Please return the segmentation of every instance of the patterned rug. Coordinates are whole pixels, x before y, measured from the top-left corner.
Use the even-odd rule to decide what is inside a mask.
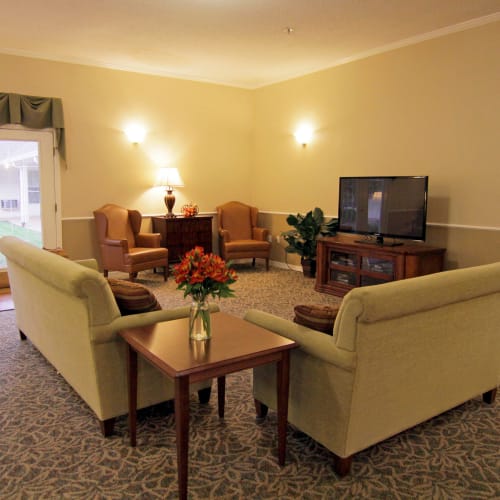
[[[193,396],[190,409],[189,499],[344,499],[359,498],[384,499],[491,499],[500,497],[500,407],[498,401],[492,406],[485,405],[477,398],[354,456],[351,474],[341,480],[333,471],[331,454],[327,450],[296,429],[290,428],[288,435],[286,465],[280,468],[277,463],[276,422],[274,411],[263,423],[256,422],[251,391],[251,371],[244,371],[227,377],[225,420],[218,420],[215,394],[208,405],[200,405]],[[174,417],[168,404],[141,411],[138,416],[138,446],[132,449],[128,444],[126,417],[118,418],[115,435],[106,439],[101,436],[95,417],[77,395],[28,341],[20,342],[16,328],[14,311],[0,312],[0,499],[177,499],[177,482]],[[236,298],[220,301],[221,310],[241,316],[251,306],[288,318],[292,317],[294,303],[335,303],[337,299],[313,292],[314,281],[294,271],[272,268],[268,273],[261,267],[238,265],[240,280],[235,284]],[[160,274],[140,273],[139,280],[155,292],[164,308],[186,303],[171,278],[165,285]]]
[[[248,309],[255,308],[289,319],[293,319],[294,315],[293,307],[298,303],[337,304],[341,302],[340,298],[314,291],[315,280],[311,278],[306,278],[299,272],[273,267],[267,273],[264,266],[257,263],[255,267],[242,263],[234,266],[239,278],[231,287],[235,292],[235,297],[216,301],[222,311],[231,314],[242,317]],[[165,284],[161,274],[156,274],[145,272],[139,274],[137,281],[151,289],[157,297],[163,308],[187,305],[191,303],[190,298],[183,298],[183,292],[176,289],[176,285],[172,275]],[[117,277],[125,278],[126,274],[112,273]]]

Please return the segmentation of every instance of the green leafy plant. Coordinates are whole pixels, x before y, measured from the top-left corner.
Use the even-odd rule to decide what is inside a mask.
[[[332,219],[326,222],[322,209],[317,207],[305,214],[289,215],[286,220],[288,224],[294,228],[290,230],[283,232],[282,235],[288,245],[285,249],[286,252],[299,254],[304,259],[315,259],[316,255],[317,242],[317,238],[321,236],[331,236],[335,235],[338,228],[338,219]]]

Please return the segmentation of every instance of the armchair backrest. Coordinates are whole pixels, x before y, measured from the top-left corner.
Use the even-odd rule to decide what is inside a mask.
[[[230,232],[231,240],[245,240],[252,239],[252,228],[256,226],[257,223],[258,209],[236,201],[232,201],[217,207],[218,221],[219,229],[224,229]]]
[[[140,230],[142,215],[136,210],[131,210],[112,204],[107,204],[94,212],[99,243],[103,243],[106,238],[120,240],[127,239],[129,248],[136,247],[136,236]]]

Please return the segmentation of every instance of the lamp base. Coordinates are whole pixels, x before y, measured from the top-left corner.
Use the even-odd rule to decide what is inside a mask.
[[[164,198],[164,201],[168,211],[166,215],[164,216],[167,218],[175,218],[176,216],[173,212],[173,208],[175,204],[175,197],[172,189],[167,189],[167,193]]]

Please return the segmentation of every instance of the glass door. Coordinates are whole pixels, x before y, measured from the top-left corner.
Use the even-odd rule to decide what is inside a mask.
[[[0,128],[0,236],[13,235],[40,247],[60,247],[60,218],[57,210],[59,195],[59,181],[53,151],[53,135],[51,130],[37,131]],[[0,252],[0,270],[6,268],[5,258]]]

